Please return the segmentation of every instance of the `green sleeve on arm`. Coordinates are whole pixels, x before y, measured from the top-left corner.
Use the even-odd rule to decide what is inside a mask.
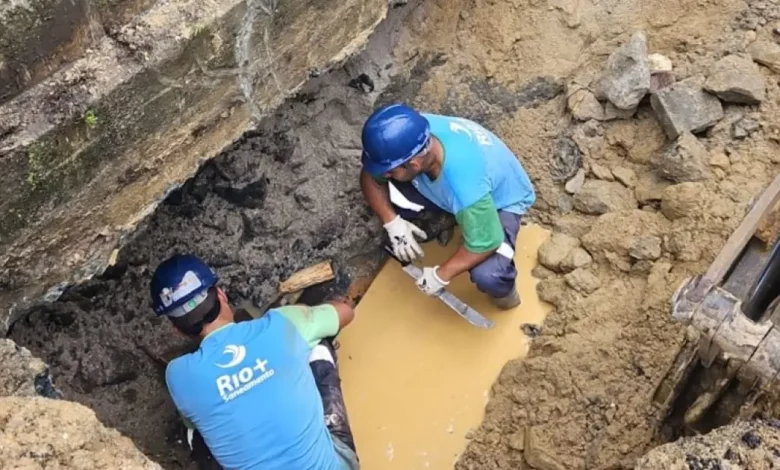
[[[335,307],[329,304],[324,304],[312,307],[302,305],[295,305],[282,307],[274,309],[286,318],[293,324],[310,347],[313,348],[321,339],[333,336],[337,334],[339,329],[339,318]]]
[[[500,221],[499,216],[491,195],[487,194],[476,202],[456,214],[456,219],[462,230],[465,248],[472,253],[479,254],[497,249],[504,240],[503,228]]]
[[[372,179],[378,183],[383,184],[387,183],[389,181],[388,178],[385,177],[380,175],[380,176],[371,175]]]

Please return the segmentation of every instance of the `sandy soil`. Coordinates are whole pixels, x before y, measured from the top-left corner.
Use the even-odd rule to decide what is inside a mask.
[[[588,85],[604,66],[607,56],[639,29],[647,32],[650,50],[670,57],[677,80],[704,72],[723,54],[743,52],[752,39],[772,39],[774,23],[780,16],[776,1],[690,0],[427,0],[419,6],[411,2],[392,65],[386,53],[356,59],[286,104],[263,128],[237,143],[168,200],[122,252],[118,266],[101,279],[74,290],[54,306],[35,312],[15,326],[11,337],[51,364],[56,384],[68,397],[94,408],[100,420],[130,436],[143,451],[169,468],[183,466],[183,456],[173,451],[175,415],[159,379],[159,370],[138,344],[162,353],[176,344],[169,328],[151,317],[145,297],[150,268],[175,250],[193,250],[217,265],[231,295],[263,304],[272,298],[278,279],[321,258],[334,258],[342,275],[335,291],[349,283],[349,266],[372,266],[379,230],[360,200],[356,182],[360,125],[374,101],[406,100],[428,111],[456,114],[480,120],[496,131],[518,154],[539,190],[534,219],[580,240],[596,261],[587,268],[601,286],[588,296],[570,288],[563,276],[539,269],[548,278],[539,286],[541,297],[556,305],[527,360],[508,363],[493,388],[485,419],[455,467],[460,470],[525,468],[529,460],[538,470],[630,467],[652,444],[661,415],[650,400],[684,336],[684,328],[669,321],[668,298],[683,278],[706,268],[724,240],[738,224],[750,201],[776,172],[779,87],[773,73],[762,67],[768,94],[762,106],[726,105],[726,118],[700,138],[710,156],[727,156],[680,204],[692,208],[673,221],[662,215],[655,160],[666,139],[648,103],[642,103],[634,119],[575,123],[566,109],[565,86],[573,81]],[[641,203],[630,197],[635,209],[592,217],[573,210],[572,199],[550,175],[557,142],[566,137],[577,143],[590,181],[605,168],[634,170],[637,186],[654,195]],[[652,260],[633,261],[627,254],[640,235],[661,239],[661,253]],[[761,124],[747,139],[732,139],[732,124],[746,115]],[[377,83],[374,92],[346,85],[357,73],[366,73]]]

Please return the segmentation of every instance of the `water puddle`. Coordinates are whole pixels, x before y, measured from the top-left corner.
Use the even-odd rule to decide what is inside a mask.
[[[537,249],[550,233],[537,226],[526,226],[520,230],[515,259],[519,272],[518,283],[523,304],[512,311],[499,311],[462,275],[449,286],[451,292],[496,323],[492,330],[482,330],[471,326],[437,299],[426,297],[418,291],[412,280],[392,259],[384,266],[359,304],[355,321],[339,337],[341,347],[339,351],[342,385],[362,467],[373,470],[451,469],[466,443],[466,433],[481,422],[491,386],[507,361],[527,354],[529,343],[520,326],[526,323],[541,324],[550,307],[538,300],[531,271],[536,264]],[[432,242],[426,245],[425,266],[441,262],[458,247],[454,240],[446,249]]]

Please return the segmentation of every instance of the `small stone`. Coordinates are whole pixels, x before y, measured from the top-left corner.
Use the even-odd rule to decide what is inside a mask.
[[[600,120],[604,120],[604,108],[592,92],[587,89],[576,85],[572,85],[568,94],[567,105],[574,118],[581,121],[587,121],[593,119]]]
[[[649,93],[655,94],[672,86],[676,82],[676,78],[673,73],[669,72],[658,72],[651,75],[651,81]]]
[[[639,260],[633,264],[630,269],[630,273],[636,274],[645,275],[649,274],[653,266],[652,261],[648,260]]]
[[[564,214],[571,212],[573,209],[573,198],[568,194],[560,194],[557,202],[557,206],[560,212]]]
[[[751,43],[757,39],[757,34],[754,30],[750,30],[745,33],[745,38],[748,43]]]
[[[629,188],[633,188],[636,183],[636,173],[631,169],[622,167],[618,167],[614,169],[613,168],[612,172],[615,178],[624,185]]]
[[[698,76],[689,78],[655,94],[651,98],[651,104],[660,121],[665,132],[670,139],[677,139],[684,131],[695,132],[700,132],[712,126],[724,117],[724,113],[720,101],[714,96],[702,90],[703,78]]]
[[[704,162],[707,161],[708,154],[706,149],[697,138],[689,132],[683,132],[677,140],[666,147],[661,153],[656,164],[656,169],[660,175],[676,183],[695,181],[700,181],[708,178],[709,174]]]
[[[569,272],[579,268],[585,267],[591,264],[593,260],[590,254],[585,250],[579,247],[576,247],[570,251],[566,258],[560,263],[560,269],[564,272]]]
[[[726,175],[725,171],[720,168],[715,168],[713,171],[714,175],[720,180],[724,179]]]
[[[661,255],[661,239],[654,236],[643,236],[634,240],[629,247],[629,256],[638,260],[657,260]]]
[[[535,427],[529,427],[525,433],[524,458],[530,467],[536,470],[565,470],[565,467],[557,461],[553,456],[552,451],[545,447],[543,442],[538,435],[541,432]]]
[[[704,86],[705,90],[715,94],[721,99],[726,102],[742,104],[757,104],[765,100],[765,83],[757,65],[751,61],[748,57],[734,54],[724,57],[714,64]]]
[[[599,278],[594,275],[590,270],[583,268],[574,270],[570,273],[565,275],[564,278],[567,284],[576,291],[586,294],[590,294],[596,291],[601,285]]]
[[[650,73],[665,72],[671,72],[673,68],[671,60],[667,57],[661,54],[655,53],[648,56],[648,66]]]
[[[732,124],[731,129],[731,134],[732,138],[737,139],[743,139],[749,136],[760,129],[760,125],[759,122],[751,118],[743,117]]]
[[[508,446],[512,449],[518,451],[523,451],[525,446],[525,433],[524,429],[520,430],[520,431],[516,432],[509,436],[508,441]]]
[[[607,102],[605,106],[604,120],[608,121],[620,119],[624,120],[633,117],[636,112],[637,108],[633,108],[626,110],[621,109],[614,106],[611,102]]]
[[[644,32],[638,32],[632,36],[629,41],[611,54],[607,61],[606,69],[598,83],[598,93],[606,98],[618,108],[626,110],[635,108],[647,93],[650,86],[650,73],[647,58],[647,40]]]
[[[724,169],[728,169],[730,165],[730,161],[728,157],[725,153],[717,153],[710,158],[709,163],[712,166]]]
[[[610,181],[614,181],[614,176],[610,170],[606,167],[602,165],[595,163],[591,165],[591,170],[595,177],[602,180]]]
[[[555,276],[555,272],[551,270],[540,264],[535,266],[531,273],[533,277],[537,279],[542,280]]]
[[[541,328],[539,325],[529,324],[521,324],[521,328],[525,335],[530,338],[534,338],[538,337],[541,333]]]
[[[475,434],[474,430],[473,429],[469,429],[465,434],[465,439],[470,440],[474,438]]]
[[[562,262],[568,256],[569,252],[580,245],[580,240],[562,233],[556,232],[547,240],[541,245],[538,251],[538,258],[540,263],[547,268],[555,271],[559,270]]]
[[[650,172],[642,175],[638,180],[635,189],[635,196],[641,205],[654,201],[660,201],[662,198],[664,190],[672,184],[667,180],[663,179],[654,172]]]
[[[700,208],[704,193],[704,184],[695,182],[688,182],[670,186],[664,191],[662,200],[661,209],[662,213],[670,220],[675,220],[683,217],[692,216],[698,213]]]
[[[751,430],[745,433],[742,437],[742,441],[751,449],[756,449],[760,446],[762,442],[760,436],[755,433],[756,432]]]
[[[573,177],[566,183],[564,188],[567,193],[572,194],[576,194],[582,187],[584,183],[586,173],[584,169],[580,168],[577,172],[575,176]]]
[[[773,72],[780,73],[780,45],[770,41],[765,41],[757,41],[749,46],[748,51],[754,61],[771,69]]]
[[[574,199],[574,207],[581,212],[588,214],[598,215],[611,212],[637,208],[636,201],[631,192],[620,183],[596,180],[587,180]]]
[[[693,262],[698,261],[701,257],[701,250],[693,240],[693,235],[689,232],[686,231],[673,233],[669,238],[669,240],[666,246],[668,251],[674,255],[677,260]]]

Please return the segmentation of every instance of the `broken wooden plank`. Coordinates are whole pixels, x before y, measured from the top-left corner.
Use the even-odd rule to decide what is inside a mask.
[[[289,278],[280,284],[279,289],[279,294],[287,294],[295,292],[317,284],[329,281],[335,278],[330,259],[309,267],[295,273]]]

